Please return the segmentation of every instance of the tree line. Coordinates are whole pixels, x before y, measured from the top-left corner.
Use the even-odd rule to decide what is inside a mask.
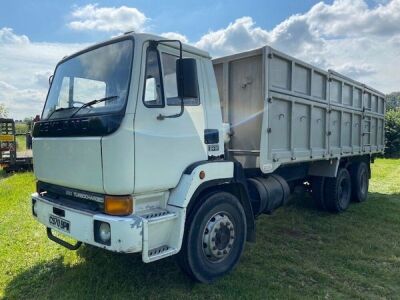
[[[386,106],[385,129],[385,137],[386,143],[385,152],[385,156],[390,157],[400,157],[400,92],[394,92],[386,96]]]

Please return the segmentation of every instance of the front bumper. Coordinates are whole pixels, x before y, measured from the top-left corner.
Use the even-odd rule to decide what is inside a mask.
[[[35,204],[35,212],[34,217],[41,223],[47,227],[66,235],[78,241],[106,249],[111,251],[128,253],[141,252],[143,243],[143,218],[133,215],[125,217],[119,217],[79,210],[54,203],[35,193],[32,196],[32,200]],[[111,240],[110,245],[105,245],[95,241],[94,221],[106,222],[110,225],[111,231]],[[64,232],[50,224],[49,219],[50,215],[54,215],[54,208],[63,210],[66,214],[62,218],[70,222],[69,232]]]

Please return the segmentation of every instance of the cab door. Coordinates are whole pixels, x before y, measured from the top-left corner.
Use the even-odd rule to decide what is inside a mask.
[[[181,117],[163,118],[159,116],[171,116],[180,112],[180,99],[178,98],[176,74],[176,61],[180,55],[177,49],[159,44],[157,48],[149,47],[148,43],[144,45],[138,101],[135,117],[135,193],[139,193],[170,189],[177,185],[186,167],[195,162],[207,159],[206,145],[204,143],[204,136],[205,120],[202,102],[203,93],[201,88],[202,84],[202,75],[197,60],[197,69],[199,81],[199,99],[185,99],[184,113]],[[185,52],[184,57],[195,57]]]

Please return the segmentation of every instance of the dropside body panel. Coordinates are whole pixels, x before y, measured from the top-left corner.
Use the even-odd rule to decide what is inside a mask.
[[[233,135],[227,150],[232,158],[242,163],[245,168],[260,168],[263,173],[270,173],[283,164],[338,158],[346,156],[369,155],[384,152],[384,125],[385,95],[363,84],[330,70],[325,71],[268,47],[213,60],[225,121],[230,123],[233,128]]]

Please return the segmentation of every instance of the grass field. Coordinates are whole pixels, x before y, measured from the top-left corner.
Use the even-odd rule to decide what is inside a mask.
[[[48,240],[44,228],[32,219],[29,194],[34,190],[35,180],[31,173],[19,174],[0,180],[0,298],[23,299],[42,298],[63,299],[176,298],[297,298],[400,298],[400,160],[388,160],[378,159],[374,165],[368,202],[351,205],[348,211],[337,216],[316,210],[307,195],[295,196],[289,205],[276,211],[272,216],[263,215],[257,222],[257,243],[247,245],[240,263],[234,272],[211,285],[194,284],[181,273],[173,257],[146,265],[142,263],[140,255],[126,255],[110,253],[93,247],[84,246],[76,252],[69,251]]]
[[[17,150],[18,152],[21,151],[25,151],[26,149],[26,137],[24,135],[20,135],[16,137],[17,146]]]

